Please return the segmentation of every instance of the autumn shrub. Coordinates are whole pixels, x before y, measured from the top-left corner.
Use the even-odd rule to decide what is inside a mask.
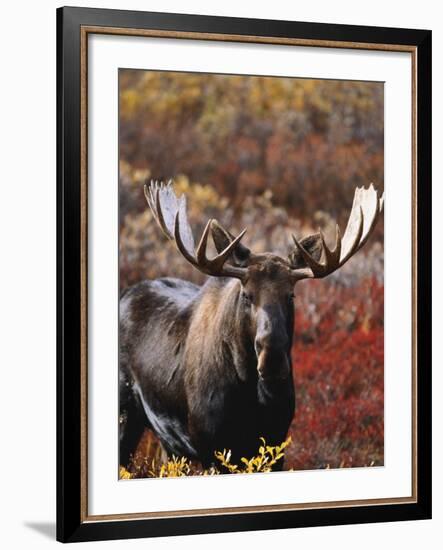
[[[297,402],[295,416],[289,431],[294,442],[286,457],[285,464],[295,469],[358,467],[384,464],[384,374],[383,285],[373,278],[362,281],[358,287],[334,287],[334,300],[327,299],[328,285],[314,282],[317,302],[309,302],[309,307],[299,307],[296,315],[295,338],[292,353]]]
[[[190,73],[123,70],[120,74],[120,159],[139,170],[149,170],[155,179],[168,179],[184,173],[194,182],[208,183],[221,195],[227,197],[238,215],[246,198],[261,195],[268,189],[272,192],[277,206],[286,208],[290,215],[305,220],[311,213],[321,210],[331,211],[342,223],[351,204],[354,186],[375,182],[379,188],[383,188],[383,120],[384,100],[382,83]]]
[[[127,468],[120,466],[119,473],[119,479],[130,479],[156,477],[182,477],[196,475],[204,476],[211,475],[257,473],[269,473],[276,464],[283,460],[285,452],[292,440],[289,436],[280,446],[268,446],[264,438],[260,438],[260,444],[256,456],[248,458],[243,457],[238,465],[231,461],[231,450],[216,451],[214,454],[215,464],[207,469],[203,469],[199,463],[194,463],[185,457],[169,457],[165,460],[157,460],[138,451]]]

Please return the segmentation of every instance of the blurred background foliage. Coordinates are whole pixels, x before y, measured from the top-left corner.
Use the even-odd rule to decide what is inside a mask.
[[[384,93],[382,83],[239,76],[132,70],[120,70],[120,192],[120,288],[145,280],[174,275],[201,284],[206,278],[191,266],[163,236],[152,217],[143,195],[143,184],[150,179],[174,180],[177,194],[186,193],[188,200],[188,216],[197,239],[208,219],[213,216],[234,234],[249,229],[243,241],[256,252],[271,251],[286,256],[292,247],[291,232],[302,238],[321,227],[331,241],[336,220],[343,231],[350,211],[355,187],[372,183],[383,192],[383,129]],[[298,283],[293,358],[298,403],[290,433],[293,442],[286,453],[285,468],[306,468],[383,465],[383,317],[384,297],[383,274],[383,220],[379,221],[372,239],[344,267],[324,280]],[[155,438],[147,433],[140,447],[150,454],[157,453]]]
[[[383,85],[378,83],[263,77],[252,77],[185,73],[120,70],[120,131],[121,159],[134,168],[149,170],[155,179],[166,179],[184,173],[190,181],[210,184],[220,194],[228,198],[235,208],[241,208],[245,197],[271,191],[276,205],[285,207],[291,215],[299,217],[311,216],[316,210],[326,210],[342,222],[351,203],[353,187],[373,181],[379,188],[383,186]]]

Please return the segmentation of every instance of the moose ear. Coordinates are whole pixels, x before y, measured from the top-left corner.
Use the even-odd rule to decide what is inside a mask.
[[[234,239],[233,235],[222,227],[217,220],[213,219],[211,223],[211,232],[215,247],[218,253],[222,252]],[[240,266],[246,266],[251,253],[247,247],[240,243],[238,243],[231,255],[233,265]]]
[[[311,256],[317,261],[319,261],[322,255],[323,249],[320,233],[316,233],[305,238],[300,241],[300,243]],[[294,248],[289,255],[289,259],[290,263],[293,268],[299,268],[308,267],[302,255],[297,247]]]

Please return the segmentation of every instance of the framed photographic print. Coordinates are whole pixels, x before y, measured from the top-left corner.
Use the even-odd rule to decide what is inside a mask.
[[[57,539],[65,542],[431,518],[431,31],[62,7],[57,11],[58,135],[58,451]]]

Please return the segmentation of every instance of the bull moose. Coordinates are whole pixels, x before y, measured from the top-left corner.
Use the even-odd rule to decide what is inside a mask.
[[[343,237],[337,224],[334,249],[328,246],[321,231],[300,240],[293,236],[294,246],[286,259],[271,253],[255,254],[240,242],[246,230],[235,237],[214,219],[208,221],[197,247],[187,217],[185,196],[177,197],[171,184],[152,182],[145,189],[145,196],[154,218],[167,238],[173,240],[178,250],[190,264],[209,277],[201,287],[175,277],[144,281],[125,290],[120,301],[120,465],[127,465],[145,428],[150,428],[158,437],[165,452],[198,461],[206,468],[213,464],[215,450],[231,449],[234,461],[255,454],[259,438],[263,436],[269,445],[278,445],[285,439],[295,408],[295,394],[290,352],[294,325],[294,285],[304,278],[322,278],[344,265],[367,241],[383,208],[384,199],[371,184],[368,189],[356,188],[350,216]],[[218,253],[211,260],[206,252],[210,234]]]

